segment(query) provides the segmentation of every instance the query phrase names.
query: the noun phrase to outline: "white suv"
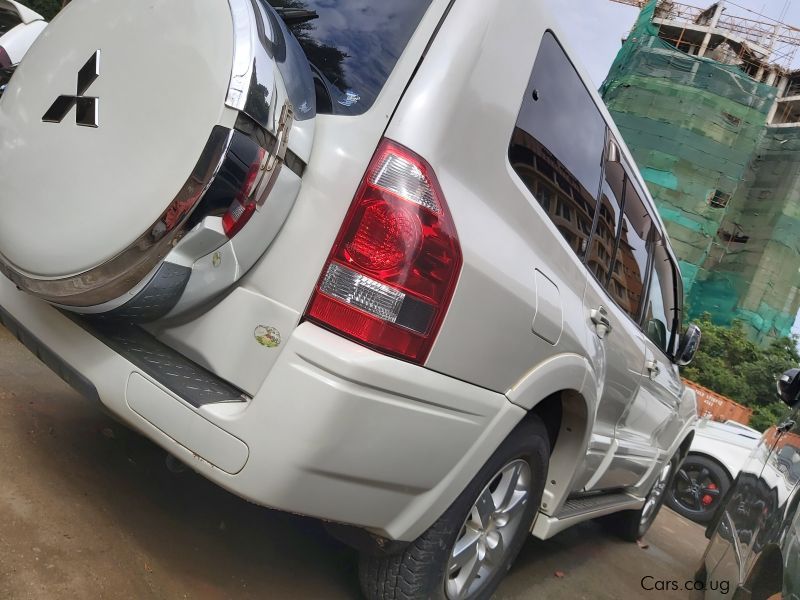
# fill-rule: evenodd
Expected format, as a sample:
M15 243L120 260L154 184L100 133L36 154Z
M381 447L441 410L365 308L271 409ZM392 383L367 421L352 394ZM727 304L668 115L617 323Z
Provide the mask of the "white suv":
M353 0L140 2L74 0L43 33L14 74L0 102L0 255L2 320L35 354L75 387L212 481L255 503L326 520L332 532L362 550L362 586L368 598L486 597L506 572L529 532L544 539L575 523L615 512L621 532L632 540L644 534L662 503L665 486L691 443L696 398L681 382L676 365L692 359L700 330L681 331L682 289L678 266L652 201L602 102L569 58L542 1L515 2L501 10L486 0L411 0L401 3L364 3Z

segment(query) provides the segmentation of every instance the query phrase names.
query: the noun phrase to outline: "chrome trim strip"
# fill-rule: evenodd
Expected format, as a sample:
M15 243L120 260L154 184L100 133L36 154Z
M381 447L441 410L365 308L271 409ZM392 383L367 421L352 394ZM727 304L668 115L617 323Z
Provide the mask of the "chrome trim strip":
M226 100L226 105L238 111L244 111L250 91L254 67L254 38L253 33L256 29L254 25L255 15L253 6L249 0L228 0L233 21L234 49L232 73Z
M219 171L228 150L234 131L218 125L212 131L208 141L195 167L180 191L155 223L126 249L114 258L101 265L75 276L57 279L40 279L21 273L0 256L0 271L21 289L49 302L64 306L79 307L88 307L112 301L127 293L141 282L170 251L186 232L186 223Z

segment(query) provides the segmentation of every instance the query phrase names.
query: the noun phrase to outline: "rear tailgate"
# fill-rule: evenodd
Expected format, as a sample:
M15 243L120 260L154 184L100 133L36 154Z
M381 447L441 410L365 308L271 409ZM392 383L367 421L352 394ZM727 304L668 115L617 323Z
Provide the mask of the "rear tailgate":
M303 177L302 189L285 222L266 252L241 282L208 311L189 320L164 320L147 326L159 339L252 396L256 393L300 320L346 213L372 156L397 106L448 6L450 0L417 0L402 7L377 3L366 8L351 0L338 0L335 7L320 0L305 3L308 8L316 10L321 17L310 22L326 32L326 41L343 54L360 57L360 61L340 63L342 72L351 75L348 85L338 89L330 80L331 70L317 69L317 85L324 84L334 106L326 107L318 101L314 149ZM389 49L376 78L361 70L375 64L380 47ZM345 44L346 25L354 29L360 18L364 37ZM396 57L385 39L385 33L393 31ZM406 10L405 37L398 35L402 12ZM316 41L301 37L301 45L307 49ZM331 28L325 28L325 18L330 19Z

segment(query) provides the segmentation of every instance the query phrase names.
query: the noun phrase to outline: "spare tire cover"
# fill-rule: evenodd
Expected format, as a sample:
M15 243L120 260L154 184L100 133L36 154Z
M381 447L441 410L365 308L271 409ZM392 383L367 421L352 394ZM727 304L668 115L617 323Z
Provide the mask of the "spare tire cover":
M235 83L246 95L241 71L243 54L251 66L245 77L264 78L265 67L272 71L264 80L273 82L274 90L263 90L262 99L279 89L289 97L299 84L284 81L280 74L288 67L254 47L271 31L263 16L276 17L268 6L232 0L74 0L45 30L18 68L0 102L0 253L5 268L38 281L61 280L85 273L119 256L151 229L190 178L213 133L222 124L232 127L237 118L231 108L253 113L253 97L240 99L241 107L231 103ZM309 70L298 88L314 90ZM307 160L311 144L306 139L301 157ZM263 118L265 114L253 114L253 120L268 128ZM235 11L249 11L249 21ZM243 24L254 31L241 31Z

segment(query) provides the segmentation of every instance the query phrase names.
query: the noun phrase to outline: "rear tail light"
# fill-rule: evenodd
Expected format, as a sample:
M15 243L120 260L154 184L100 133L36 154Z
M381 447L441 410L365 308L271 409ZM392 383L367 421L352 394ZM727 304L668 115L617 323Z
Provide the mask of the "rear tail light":
M306 318L338 333L383 352L421 364L426 360L450 302L462 263L461 253L454 225L435 175L427 162L409 150L389 140L383 140L371 162L348 212L308 307Z
M255 191L259 180L258 176L266 154L263 148L259 148L256 157L250 166L241 189L238 193L223 217L223 231L229 239L233 238L247 223L256 211L257 205Z

